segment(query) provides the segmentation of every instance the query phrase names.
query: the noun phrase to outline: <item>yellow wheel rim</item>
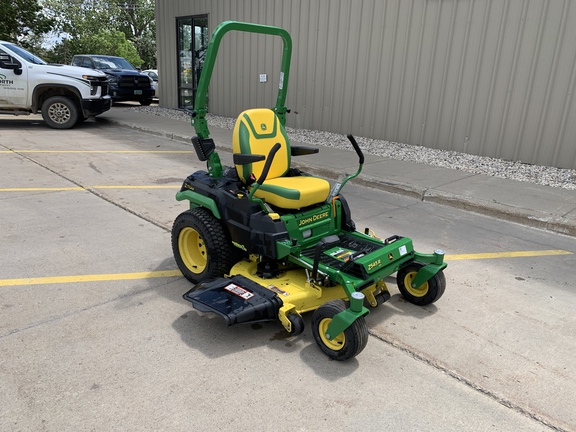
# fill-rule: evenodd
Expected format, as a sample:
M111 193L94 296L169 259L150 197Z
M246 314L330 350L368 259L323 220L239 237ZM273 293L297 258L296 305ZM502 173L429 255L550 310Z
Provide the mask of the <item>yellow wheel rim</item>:
M332 320L331 318L325 318L320 321L318 331L319 329L319 334L322 342L326 347L334 351L339 351L344 347L345 343L345 336L343 332L335 338L331 340L326 337L327 330Z
M410 295L414 297L424 297L428 292L429 286L428 281L424 283L420 286L416 288L412 287L412 282L418 273L416 271L407 273L404 279L404 286Z
M206 247L204 241L200 235L195 229L186 226L180 233L178 240L178 247L182 260L187 268L192 272L198 274L202 273L205 270L207 262L207 256Z

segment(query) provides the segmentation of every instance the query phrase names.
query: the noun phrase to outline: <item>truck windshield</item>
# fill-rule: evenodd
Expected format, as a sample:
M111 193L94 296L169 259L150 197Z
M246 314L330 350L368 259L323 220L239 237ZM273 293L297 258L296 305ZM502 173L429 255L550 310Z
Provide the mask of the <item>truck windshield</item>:
M98 56L94 56L93 58L96 69L121 69L136 70L126 59L118 57Z
M25 60L34 64L47 64L45 61L22 48L16 45L12 44L6 44L5 46L21 57L25 59Z

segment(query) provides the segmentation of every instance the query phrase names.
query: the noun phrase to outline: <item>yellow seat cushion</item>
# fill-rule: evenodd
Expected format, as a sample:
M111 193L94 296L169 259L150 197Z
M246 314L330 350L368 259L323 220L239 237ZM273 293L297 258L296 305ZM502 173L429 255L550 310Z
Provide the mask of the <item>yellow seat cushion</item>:
M298 176L294 177L282 177L266 180L255 193L254 196L265 200L266 202L278 207L288 209L298 209L313 205L322 202L326 200L330 191L330 185L328 181L320 178L304 176Z
M285 209L299 209L323 202L327 199L330 191L330 185L328 181L320 178L305 176L284 177L290 168L291 156L291 147L284 128L274 111L270 109L250 109L241 113L237 119L233 134L233 153L248 154L260 154L267 157L272 147L279 142L281 146L275 156L265 181L253 195L257 198L264 199L267 203ZM250 177L259 178L265 165L265 161L261 161L242 165L236 165L237 174L244 183L249 183Z

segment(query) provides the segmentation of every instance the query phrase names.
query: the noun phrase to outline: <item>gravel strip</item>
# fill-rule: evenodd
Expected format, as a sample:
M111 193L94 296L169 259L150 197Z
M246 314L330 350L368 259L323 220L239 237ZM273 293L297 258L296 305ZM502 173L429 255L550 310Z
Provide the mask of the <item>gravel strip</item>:
M399 160L420 163L473 173L480 174L526 182L530 182L541 185L576 190L576 170L534 165L457 152L429 148L418 146L360 137L355 137L365 153ZM299 129L287 128L287 132L292 140L315 146L322 146L343 149L350 149L350 143L344 135L327 132ZM185 111L154 106L134 107L129 109L183 121L190 122L190 115ZM210 126L233 130L235 119L207 114L206 118Z

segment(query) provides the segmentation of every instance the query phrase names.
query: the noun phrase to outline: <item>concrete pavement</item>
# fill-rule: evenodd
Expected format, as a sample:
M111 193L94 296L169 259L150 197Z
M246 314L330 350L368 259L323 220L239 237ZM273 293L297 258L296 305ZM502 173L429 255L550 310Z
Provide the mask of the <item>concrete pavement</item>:
M346 194L359 227L370 226L377 233L407 233L417 241L418 250L430 251L439 246L451 255L490 252L559 250L573 253L528 259L452 260L446 276L448 289L439 303L423 309L403 302L393 286L393 298L366 318L372 339L359 358L343 364L328 361L316 346L308 329L299 337L290 337L275 323L227 328L222 320L196 315L180 296L191 287L175 267L168 233L174 217L188 206L173 199L183 175L204 167L183 143L121 127L89 121L72 131L54 131L29 116L3 121L0 142L6 149L0 159L1 204L0 300L0 430L88 431L93 430L301 430L514 431L575 430L576 381L572 378L576 303L570 269L576 265L576 239L501 221L375 189L365 189L350 181ZM343 157L334 159L346 168L355 155L344 152ZM223 162L230 163L231 153L221 152ZM229 142L213 133L224 147Z

